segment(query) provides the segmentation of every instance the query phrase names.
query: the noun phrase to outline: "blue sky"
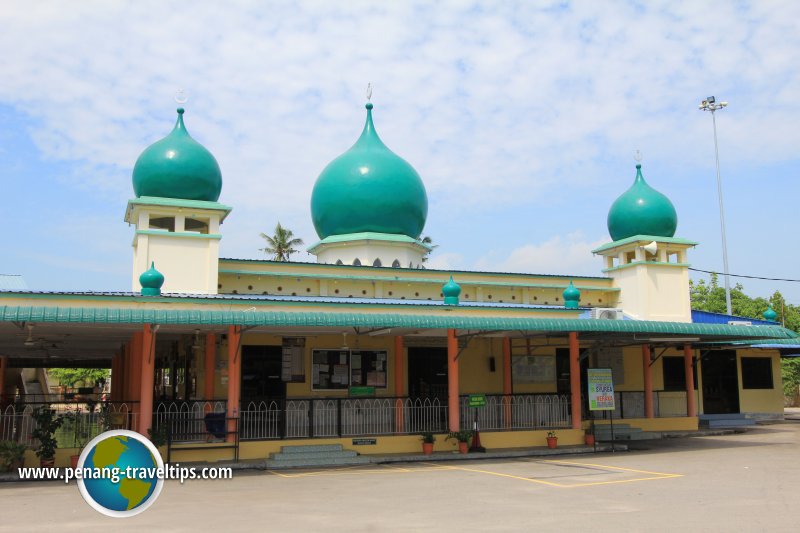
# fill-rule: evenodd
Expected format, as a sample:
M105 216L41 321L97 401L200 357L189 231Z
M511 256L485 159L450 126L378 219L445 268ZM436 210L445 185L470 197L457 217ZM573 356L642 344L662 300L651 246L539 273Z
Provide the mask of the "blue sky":
M635 149L642 150L645 179L672 199L680 216L677 235L701 243L690 255L692 265L703 270L722 270L711 117L696 108L708 94L731 103L717 115L731 273L800 279L795 223L800 163L800 65L800 35L793 23L800 19L799 2L347 2L227 2L108 2L35 2L9 0L0 7L0 173L5 230L0 237L2 272L23 274L33 290L128 290L130 281L132 229L122 221L126 202L133 194L129 175L140 151L169 132L175 119L174 91L184 87L188 97L186 123L191 134L215 154L224 173L221 201L235 208L223 227L222 256L259 258L260 232L272 230L278 220L310 244L317 242L309 212L310 193L319 171L354 142L363 126L366 83L373 83L376 127L384 142L416 168L427 186L430 208L425 232L438 243L432 267L599 275L602 261L588 251L609 239L605 224L608 207L633 182ZM776 289L800 305L800 284L741 280L749 294L767 295ZM305 252L294 259L313 261Z

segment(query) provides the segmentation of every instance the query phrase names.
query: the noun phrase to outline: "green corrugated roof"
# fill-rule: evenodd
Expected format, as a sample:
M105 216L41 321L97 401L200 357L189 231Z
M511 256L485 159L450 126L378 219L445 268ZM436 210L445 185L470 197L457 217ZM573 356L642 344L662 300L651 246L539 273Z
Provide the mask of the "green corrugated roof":
M296 312L286 312L130 309L120 308L33 307L28 306L0 306L0 321L63 322L72 323L119 324L154 323L158 324L271 326L408 328L435 329L446 328L503 331L579 332L709 336L742 339L790 339L798 337L794 332L777 326L755 326L747 327L713 324L621 320L485 317L457 315L389 314Z

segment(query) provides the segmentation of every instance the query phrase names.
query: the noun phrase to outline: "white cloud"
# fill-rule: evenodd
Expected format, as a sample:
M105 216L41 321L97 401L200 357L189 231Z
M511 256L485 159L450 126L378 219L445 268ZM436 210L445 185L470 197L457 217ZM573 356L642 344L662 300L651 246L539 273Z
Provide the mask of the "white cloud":
M446 252L442 253L437 253L436 250L425 264L426 268L438 270L464 270L465 268L463 255L456 253L450 253Z
M543 274L568 274L592 276L601 276L602 261L590 252L608 240L601 239L591 242L587 241L585 236L580 232L575 232L564 236L553 236L544 242L527 244L514 249L507 256L503 257L498 253L492 253L478 260L475 266L478 270Z

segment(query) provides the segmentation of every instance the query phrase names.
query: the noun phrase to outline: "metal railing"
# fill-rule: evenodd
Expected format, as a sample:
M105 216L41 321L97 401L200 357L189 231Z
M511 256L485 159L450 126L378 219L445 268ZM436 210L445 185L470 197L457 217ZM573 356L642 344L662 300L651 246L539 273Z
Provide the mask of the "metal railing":
M654 417L681 417L687 415L687 397L685 391L666 391L661 390L653 392ZM612 416L616 419L645 418L646 414L645 407L645 391L616 391L615 396L615 409ZM608 414L595 416L595 418L606 418Z
M222 416L226 416L227 404L226 400L192 400L188 401L170 401L157 403L154 412L153 426L157 428L171 428L171 437L174 442L196 442L206 440L210 432L207 428L212 421Z
M0 411L0 440L9 440L25 444L33 448L38 447L38 442L32 437L36 427L35 410L40 409L50 409L62 420L61 425L54 435L60 448L75 448L82 447L93 438L103 432L112 429L135 429L137 421L136 407L138 402L90 402L33 402L10 404Z
M461 429L472 429L476 418L481 430L501 431L506 430L563 428L571 426L571 414L570 410L571 400L569 395L546 394L487 395L485 406L471 409L468 405L468 396L460 396L460 421Z

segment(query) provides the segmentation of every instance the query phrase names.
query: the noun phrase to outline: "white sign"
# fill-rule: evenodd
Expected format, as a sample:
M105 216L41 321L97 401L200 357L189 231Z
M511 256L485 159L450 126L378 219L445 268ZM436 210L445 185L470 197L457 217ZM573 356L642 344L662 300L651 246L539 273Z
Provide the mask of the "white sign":
M598 410L615 410L615 400L613 378L613 374L611 369L587 369L589 404L589 409L593 411Z

